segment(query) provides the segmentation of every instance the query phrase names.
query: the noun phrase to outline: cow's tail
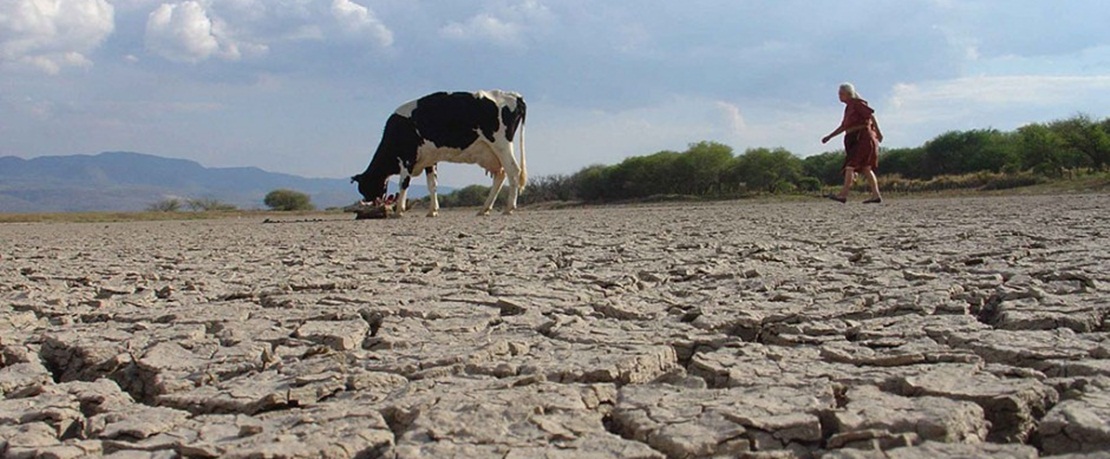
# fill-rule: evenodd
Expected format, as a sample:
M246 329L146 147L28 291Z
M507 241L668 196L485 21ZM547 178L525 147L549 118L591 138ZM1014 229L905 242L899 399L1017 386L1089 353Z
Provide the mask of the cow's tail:
M524 187L528 182L528 166L524 164L524 117L522 114L521 119L521 191L524 191Z
M520 129L520 148L521 152L520 159L519 187L519 191L523 191L526 185L527 179L527 175L525 157L525 128L526 110L522 99L520 100L521 106Z

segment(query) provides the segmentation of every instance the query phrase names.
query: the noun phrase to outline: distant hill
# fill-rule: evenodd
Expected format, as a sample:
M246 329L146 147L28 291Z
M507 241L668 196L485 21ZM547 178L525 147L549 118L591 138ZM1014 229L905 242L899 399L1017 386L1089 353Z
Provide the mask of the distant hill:
M346 206L360 198L356 186L347 179L308 178L287 174L268 172L255 167L207 168L194 161L127 152L106 152L94 155L48 156L29 159L8 156L0 157L0 212L136 211L145 209L153 203L170 198L193 199L198 198L215 199L245 209L265 208L263 201L265 195L274 189L287 188L307 193L318 208ZM410 189L409 198L419 198L427 195L426 187L414 185ZM441 194L452 191L441 186Z

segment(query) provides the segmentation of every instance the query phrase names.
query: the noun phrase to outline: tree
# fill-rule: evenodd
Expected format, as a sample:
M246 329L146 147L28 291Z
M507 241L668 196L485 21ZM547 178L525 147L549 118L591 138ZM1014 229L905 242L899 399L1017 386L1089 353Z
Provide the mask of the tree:
M1101 124L1095 122L1088 116L1082 114L1075 117L1050 123L1048 127L1060 138L1067 150L1066 159L1073 164L1063 165L1067 167L1088 167L1100 170L1110 164L1110 136Z
M558 174L554 175L544 176L529 180L527 191L519 196L519 202L522 204L529 204L542 202L561 201L571 201L577 198L577 193L571 176Z
M486 199L490 191L490 187L481 185L474 184L463 188L452 191L450 194L440 197L440 204L444 207L472 207L484 205ZM501 195L505 194L505 188L502 188Z
M571 177L571 181L576 189L578 197L583 200L593 202L602 201L613 198L609 188L612 166L599 165L595 164L582 169Z
M1060 171L1066 164L1064 151L1065 147L1063 140L1054 132L1043 124L1030 124L1017 129L1021 145L1023 168L1032 170L1040 174L1054 176L1059 175Z
M722 180L733 157L733 151L731 147L715 142L704 141L690 144L687 150L676 158L673 173L668 174L673 180L677 179L678 189L671 191L683 194L700 196L713 195L718 195L722 193Z
M814 177L823 183L829 185L833 185L841 183L843 179L842 170L845 154L842 152L833 151L811 156L802 160L802 171L805 176Z
M214 198L198 198L196 199L189 199L186 204L191 210L203 212L212 211L232 211L237 209L235 205L222 202Z
M787 190L785 183L795 184L801 177L802 161L782 147L771 150L764 148L747 149L744 154L734 159L727 175L731 180L744 183L750 190L762 190L773 193Z
M151 204L147 207L147 210L153 212L177 212L181 210L182 204L180 200L175 198L167 198Z
M923 178L930 178L941 175L955 175L987 171L996 172L1001 171L1004 167L1018 163L1017 142L1014 136L1005 134L995 129L984 129L980 130L960 131L947 132L927 142L924 147L924 155L922 159Z
M313 210L314 206L311 202L310 198L307 194L293 190L285 189L278 189L272 191L265 196L264 203L273 210L284 211L300 211Z
M603 199L632 199L677 192L673 175L675 161L680 154L672 151L661 151L651 155L630 157L607 170L607 191Z

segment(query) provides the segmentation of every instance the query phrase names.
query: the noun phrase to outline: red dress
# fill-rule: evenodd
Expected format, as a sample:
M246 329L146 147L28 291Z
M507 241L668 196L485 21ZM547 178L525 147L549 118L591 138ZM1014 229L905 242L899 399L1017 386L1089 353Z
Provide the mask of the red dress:
M876 135L872 116L874 111L864 99L851 99L846 104L843 121L841 126L845 128L862 125L866 125L865 128L845 134L844 141L846 153L844 168L850 167L857 171L869 168L873 170L877 169L878 159L878 141Z

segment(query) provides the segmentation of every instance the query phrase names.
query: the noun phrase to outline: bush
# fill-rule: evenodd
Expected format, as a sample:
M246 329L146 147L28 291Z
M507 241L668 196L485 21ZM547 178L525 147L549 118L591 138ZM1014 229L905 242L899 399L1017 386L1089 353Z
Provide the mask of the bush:
M264 199L264 204L273 210L282 211L301 211L314 210L314 206L311 202L310 198L307 194L293 190L285 189L278 189L267 194Z
M789 194L797 192L797 187L795 184L785 180L780 180L772 185L772 192L778 194Z
M439 196L439 200L440 206L445 208L456 207L476 207L484 205L490 191L490 187L476 184L455 190L448 194ZM499 195L499 199L504 199L507 194L507 188L503 187Z
M231 204L222 202L213 198L200 198L196 199L190 199L186 204L190 210L202 212L215 211L232 211L237 210L237 207Z
M157 212L177 212L181 210L182 204L180 200L175 198L167 198L169 199L164 199L151 204L147 208L148 211Z
M810 177L806 176L799 179L797 183L797 189L808 192L813 192L820 191L822 186L821 180L815 177Z
M1039 177L1030 173L1020 173L1018 174L1002 174L991 178L980 188L983 190L1002 190L1035 185L1042 183L1042 179Z

